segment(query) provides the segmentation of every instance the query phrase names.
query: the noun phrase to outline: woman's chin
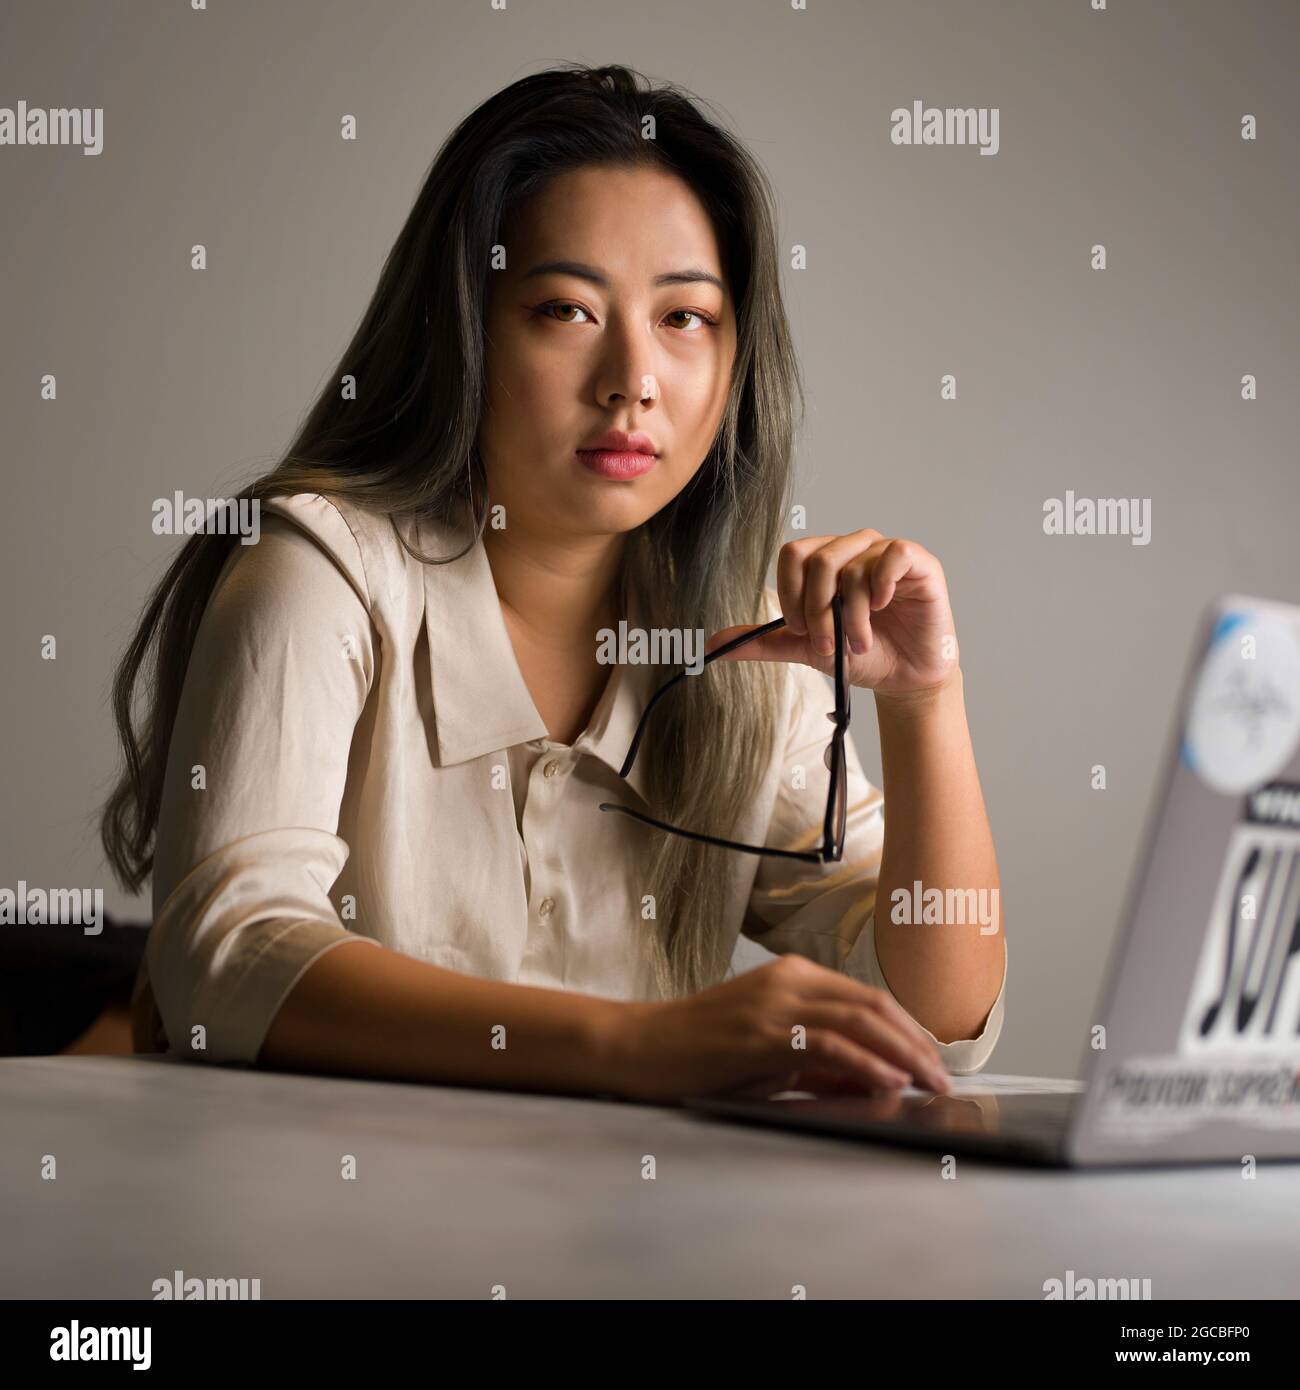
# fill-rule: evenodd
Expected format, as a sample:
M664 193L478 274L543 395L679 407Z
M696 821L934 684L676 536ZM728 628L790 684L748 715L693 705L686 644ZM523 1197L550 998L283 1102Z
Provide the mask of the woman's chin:
M597 487L582 489L583 495L575 510L593 530L607 533L633 531L661 509L662 501L657 497L652 497L632 484L612 485L596 478Z

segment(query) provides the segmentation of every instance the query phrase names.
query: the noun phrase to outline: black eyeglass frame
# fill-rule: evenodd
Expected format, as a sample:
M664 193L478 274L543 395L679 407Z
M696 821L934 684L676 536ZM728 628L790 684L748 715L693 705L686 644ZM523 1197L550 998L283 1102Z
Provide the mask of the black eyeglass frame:
M845 743L851 712L849 691L845 671L844 639L840 596L836 593L831 601L835 638L834 678L836 708L826 716L835 726L828 750L830 775L821 849L811 851L782 850L732 841L675 826L646 815L630 807L603 802L598 805L602 812L620 812L654 828L689 839L747 853L816 863L841 862L843 855L847 814L847 787ZM660 699L691 673L683 670L659 687L645 707L618 776L626 778L635 760L649 717ZM704 665L786 624L783 616L727 642L703 658Z

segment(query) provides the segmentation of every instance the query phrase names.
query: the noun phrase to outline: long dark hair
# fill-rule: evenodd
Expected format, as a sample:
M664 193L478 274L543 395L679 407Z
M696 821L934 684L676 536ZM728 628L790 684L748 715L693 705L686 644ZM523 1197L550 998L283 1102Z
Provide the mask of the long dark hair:
M649 166L674 173L688 184L711 217L737 313L737 349L728 401L710 455L680 495L627 537L619 588L654 627L707 628L763 621L761 593L782 533L789 494L795 399L804 400L780 291L773 198L765 176L741 145L676 85L653 85L628 67L567 64L525 77L489 98L462 120L439 151L385 264L359 327L280 464L237 495L251 499L306 491L342 498L394 519L472 520L476 543L487 519L487 486L476 443L484 399L484 310L491 262L513 208L561 173L588 166ZM102 811L101 840L120 883L135 892L150 875L171 732L198 626L235 538L208 532L189 537L150 597L113 681L113 709L125 759L123 770ZM775 739L780 674L767 663L719 662L660 707L644 751L649 792L660 816L724 837L758 784ZM644 892L655 897L655 972L663 995L689 993L723 977L731 951L723 920L729 852L648 830ZM432 564L458 557L419 556Z

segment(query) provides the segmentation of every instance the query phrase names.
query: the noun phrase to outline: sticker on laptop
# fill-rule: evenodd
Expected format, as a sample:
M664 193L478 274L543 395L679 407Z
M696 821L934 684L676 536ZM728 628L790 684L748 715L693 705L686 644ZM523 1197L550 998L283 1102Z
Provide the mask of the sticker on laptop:
M1166 1056L1131 1058L1107 1076L1101 1086L1096 1119L1100 1128L1131 1140L1156 1140L1212 1121L1233 1122L1282 1131L1300 1130L1300 1059L1284 1060L1206 1058L1195 1061Z
M1300 745L1300 638L1293 624L1275 614L1256 610L1224 611L1211 634L1193 694L1180 751L1183 762L1214 790L1234 795L1256 787L1282 772Z
M1263 787L1246 799L1246 818L1234 827L1228 839L1178 1037L1178 1051L1181 1056L1300 1055L1300 785L1279 783Z

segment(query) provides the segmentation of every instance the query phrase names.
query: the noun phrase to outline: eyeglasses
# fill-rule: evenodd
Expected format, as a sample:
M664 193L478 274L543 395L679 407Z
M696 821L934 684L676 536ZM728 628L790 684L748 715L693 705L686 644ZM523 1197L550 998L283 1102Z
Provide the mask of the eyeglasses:
M645 815L630 807L609 803L599 803L601 812L620 812L650 826L684 838L742 852L814 863L840 862L843 856L847 805L845 738L850 721L850 702L845 670L844 643L840 595L832 597L835 644L834 679L836 708L826 716L835 726L825 759L830 775L821 849L810 851L783 850L737 842L678 827ZM639 722L626 757L618 775L625 779L633 764L649 718L659 700L691 673L684 670L664 683L649 700ZM786 624L780 617L726 643L703 658L704 665Z

